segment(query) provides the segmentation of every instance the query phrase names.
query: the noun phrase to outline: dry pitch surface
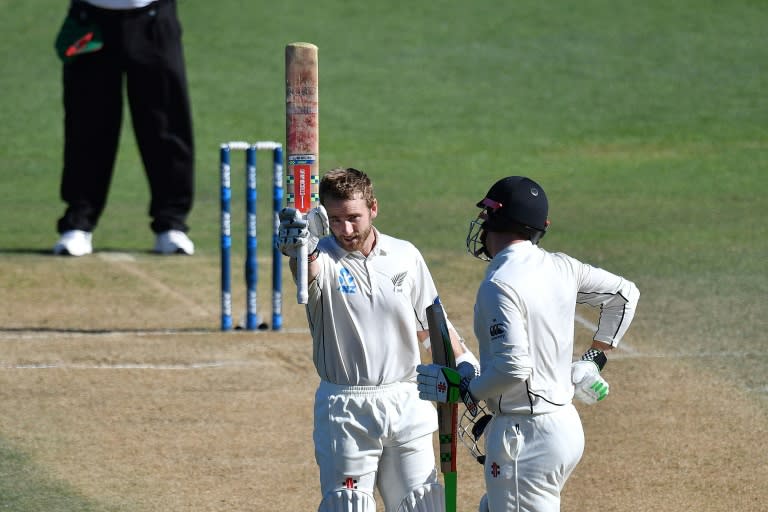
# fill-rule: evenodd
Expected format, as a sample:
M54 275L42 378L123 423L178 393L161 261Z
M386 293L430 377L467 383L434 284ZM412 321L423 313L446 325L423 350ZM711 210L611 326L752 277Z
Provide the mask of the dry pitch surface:
M313 392L318 381L311 360L311 349L302 309L293 303L293 288L286 279L285 331L218 333L218 265L214 257L170 258L106 252L80 259L59 259L37 254L2 255L0 310L0 444L4 450L24 455L28 478L57 483L101 510L160 511L315 510L319 499L311 436ZM585 456L565 489L563 511L761 511L768 502L768 456L764 444L768 421L765 393L746 390L722 373L707 370L702 358L728 358L728 354L668 358L641 309L625 346L612 357L605 373L611 385L610 398L594 407L580 406L587 439ZM483 265L462 261L467 268L433 265L434 275L456 326L471 339L471 299ZM482 490L480 467L462 450L459 461L460 511L474 511ZM583 311L578 344L587 345L593 312ZM263 273L259 296L268 312L268 283Z

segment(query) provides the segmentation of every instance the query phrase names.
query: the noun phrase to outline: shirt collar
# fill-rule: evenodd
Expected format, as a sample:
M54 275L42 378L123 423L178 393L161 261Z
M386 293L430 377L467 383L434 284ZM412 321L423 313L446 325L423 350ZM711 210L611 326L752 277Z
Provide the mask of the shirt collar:
M529 239L521 242L510 244L495 255L490 263L492 268L497 268L501 266L503 262L527 254L533 250L536 246L533 245Z
M388 254L390 248L390 244L388 238L379 232L376 227L372 227L372 229L376 238L375 244L371 252L368 257ZM366 258L359 251L349 252L341 247L333 236L331 236L333 243L332 250L335 257L341 259L349 256L353 258L362 259Z

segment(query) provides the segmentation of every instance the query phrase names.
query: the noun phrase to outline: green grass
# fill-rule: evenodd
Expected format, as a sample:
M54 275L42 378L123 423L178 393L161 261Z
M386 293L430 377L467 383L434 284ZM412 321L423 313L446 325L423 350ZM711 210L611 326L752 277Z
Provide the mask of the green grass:
M541 178L553 198L553 211L582 208L578 218L600 209L606 198L626 204L648 194L647 176L665 190L687 189L690 198L737 173L758 174L765 168L766 117L764 24L767 8L756 2L675 2L619 3L593 0L573 6L565 2L519 2L501 9L490 3L427 2L416 4L397 2L371 6L337 2L307 3L221 2L211 5L180 1L195 121L198 172L197 203L191 219L193 235L202 251L216 251L217 144L225 139L284 139L283 47L288 41L309 40L320 46L321 106L321 166L357 165L373 174L384 209L380 226L417 239L424 248L458 249L473 200L501 175L519 173ZM23 5L3 22L10 41L1 49L6 68L0 80L3 91L0 154L4 161L5 219L0 244L9 248L48 248L55 237L54 224L63 207L58 198L61 151L60 69L52 50L52 38L63 14L57 2ZM115 180L95 243L137 249L148 247L147 186L127 120ZM615 222L639 219L636 210L612 211ZM695 212L700 203L695 200L674 207ZM751 187L747 200L757 201L764 189ZM605 220L591 223L599 237ZM576 219L564 218L557 223L564 229ZM704 174L691 184L691 173Z
M394 2L372 5L337 2L180 2L197 141L197 198L190 222L199 253L216 255L218 240L218 143L235 139L284 139L284 45L302 39L320 47L321 167L357 166L371 173L382 205L378 226L391 234L412 239L432 259L438 251L461 257L468 220L476 214L473 204L498 177L525 173L541 182L550 197L553 227L542 245L624 272L640 281L658 279L693 297L725 284L752 298L764 296L768 286L763 267L768 251L765 218L768 211L768 109L765 35L768 7L761 2L615 2L592 0L580 3L523 1L501 7L489 2ZM61 151L60 69L51 44L64 12L58 2L23 3L0 22L8 40L2 49L0 149L3 222L0 226L0 249L48 251L56 237L54 225L64 208L58 197ZM147 213L148 191L127 115L110 201L95 234L96 248L146 251L151 245ZM260 182L260 232L268 233L271 213L268 160L264 154ZM240 218L243 197L235 190L235 220ZM269 244L263 235L260 250L267 252ZM240 160L235 156L235 172L242 172Z
M47 512L54 510L58 512L100 512L110 510L114 510L87 500L81 496L74 490L69 488L65 483L56 481L47 476L29 460L29 457L15 450L0 437L0 509L4 511Z
M358 3L345 1L205 2L180 0L179 9L183 23L197 147L197 195L190 231L201 254L215 255L218 249L218 143L235 139L284 139L283 46L292 41L311 41L320 47L321 167L356 166L371 173L381 202L380 229L415 242L433 263L464 257L464 236L476 202L496 179L511 174L526 174L541 182L550 197L552 226L542 246L562 251L633 278L643 293L637 324L649 344L694 350L761 349L768 333L764 302L768 289L765 262L768 258L768 48L765 43L768 3L752 0L621 1L403 2ZM0 0L3 72L0 76L0 190L0 251L48 251L56 239L55 222L64 209L58 197L62 140L60 69L51 44L65 11L62 2ZM147 186L127 117L108 207L95 234L96 248L142 251L150 248ZM266 232L270 211L268 170L260 178L262 232Z
M502 7L490 3L428 2L366 5L343 2L219 2L214 4L180 1L197 144L197 200L189 222L200 253L216 254L218 241L218 143L234 139L284 139L284 45L300 39L318 44L320 55L321 167L358 166L372 174L381 203L380 228L415 241L428 255L440 251L462 257L467 223L475 213L474 203L498 177L525 173L540 181L550 197L553 226L543 244L642 278L668 279L684 289L706 290L709 284L744 283L743 292L756 297L767 290L763 262L768 254L765 218L768 211L768 109L765 35L768 7L761 2L613 2L593 0L581 3L525 1ZM64 210L58 196L61 153L60 69L51 45L64 11L57 2L22 3L0 22L8 41L2 48L0 151L3 200L0 249L47 251L55 239L54 223ZM127 116L108 206L95 233L95 247L141 251L150 248L147 186ZM268 232L270 215L269 171L265 165L260 178L260 230ZM235 190L237 220L242 206ZM270 246L262 236L261 251ZM235 172L243 172L236 156Z

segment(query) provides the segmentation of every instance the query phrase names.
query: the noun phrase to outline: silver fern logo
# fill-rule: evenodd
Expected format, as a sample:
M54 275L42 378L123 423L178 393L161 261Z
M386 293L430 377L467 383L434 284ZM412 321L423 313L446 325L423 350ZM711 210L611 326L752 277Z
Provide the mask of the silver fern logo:
M403 293L403 284L407 275L407 271L394 275L391 279L393 284L395 294L396 293Z

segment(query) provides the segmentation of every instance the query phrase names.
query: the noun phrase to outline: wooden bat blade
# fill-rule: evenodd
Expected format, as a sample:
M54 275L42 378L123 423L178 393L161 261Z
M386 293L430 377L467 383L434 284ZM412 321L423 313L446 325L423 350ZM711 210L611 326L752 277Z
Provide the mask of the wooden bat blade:
M287 205L305 213L319 204L319 94L318 49L314 44L302 42L288 44L285 49L286 111L286 139L287 191L286 195ZM297 260L297 302L305 305L308 301L308 287L307 278L308 272L307 251L305 246L299 252Z
M457 502L457 478L456 467L458 432L458 405L439 403L437 407L441 471L444 476L446 512L452 512L456 510ZM455 368L456 364L444 311L438 299L431 305L426 310L433 362L439 365Z
M437 301L426 309L429 333L432 349L433 362L440 365L455 368L456 364L444 311L438 298Z

